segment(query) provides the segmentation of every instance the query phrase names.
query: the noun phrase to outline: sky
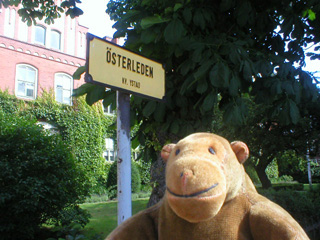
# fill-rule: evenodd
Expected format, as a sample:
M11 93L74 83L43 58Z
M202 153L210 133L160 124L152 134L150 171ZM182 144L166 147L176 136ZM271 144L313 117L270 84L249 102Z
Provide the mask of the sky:
M77 6L82 9L84 13L79 20L81 25L85 26L89 28L89 32L99 37L106 37L104 36L112 37L115 31L111 26L115 23L110 20L109 16L107 15L105 11L107 8L107 4L109 0L82 0L82 3ZM317 72L315 76L320 77L320 61L314 61L306 60L307 65L305 70L312 72ZM123 39L120 42L121 46L123 43ZM314 48L310 49L311 50Z
M82 0L82 3L77 5L79 8L83 10L84 14L80 16L79 20L80 24L89 28L89 32L99 37L106 37L104 36L112 37L115 31L116 30L111 27L115 23L110 20L110 19L106 12L108 0Z

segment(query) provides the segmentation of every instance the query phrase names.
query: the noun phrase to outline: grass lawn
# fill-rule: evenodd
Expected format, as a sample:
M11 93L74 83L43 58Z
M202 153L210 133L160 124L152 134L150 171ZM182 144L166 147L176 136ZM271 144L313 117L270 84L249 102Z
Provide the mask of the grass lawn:
M82 232L86 237L91 238L97 234L101 235L103 240L117 225L117 202L107 202L103 203L86 203L81 205L81 208L88 210L92 216L89 223L86 226ZM141 199L132 201L132 210L133 214L145 209L147 205L148 199Z

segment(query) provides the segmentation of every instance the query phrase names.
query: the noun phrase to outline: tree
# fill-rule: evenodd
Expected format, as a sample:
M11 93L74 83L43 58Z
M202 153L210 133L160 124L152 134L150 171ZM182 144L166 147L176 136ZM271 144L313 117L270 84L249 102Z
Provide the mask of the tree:
M214 116L214 108L217 104L224 113L224 122L228 124L244 124L248 115L248 107L243 95L250 95L255 103L272 106L267 113L268 118L282 125L297 124L302 113L298 105L318 100L318 91L313 81L317 81L312 75L302 70L305 60L303 46L310 44L315 44L319 42L319 21L313 17L320 9L319 2L313 1L304 4L300 1L274 1L262 3L258 1L161 1L161 3L152 1L122 1L112 0L108 5L107 11L112 19L118 22L114 25L118 30L113 37L126 36L125 47L149 57L154 58L166 64L166 104L143 100L133 95L131 105L137 122L142 122L139 134L142 143L143 137L152 138L153 142L157 141L162 145L164 141L174 138L180 138L194 131L208 131ZM108 100L112 92L104 99ZM157 129L155 135L153 129Z
M295 152L297 157L299 156L304 157L307 152L307 148L312 149L312 155L317 155L319 148L319 140L320 129L318 124L319 122L319 107L314 105L307 106L308 110L308 114L301 117L297 124L293 124L283 125L276 121L268 117L267 113L273 106L258 104L258 105L247 99L248 105L250 105L249 117L246 124L240 127L235 127L231 128L225 125L216 128L216 130L231 139L240 139L244 141L248 144L250 151L251 159L254 163L255 169L264 188L270 187L271 183L265 172L267 166L275 159L277 159L278 164L282 166L287 166L290 160L286 157L285 153L291 150ZM290 173L300 174L296 169ZM299 104L301 112L303 109ZM283 161L288 161L288 163L284 163ZM301 166L297 166L294 168L299 168Z

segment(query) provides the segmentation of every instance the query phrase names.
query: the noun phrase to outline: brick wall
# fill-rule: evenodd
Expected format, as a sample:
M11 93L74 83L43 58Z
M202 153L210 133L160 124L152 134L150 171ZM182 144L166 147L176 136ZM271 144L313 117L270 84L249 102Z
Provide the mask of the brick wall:
M38 78L37 95L41 94L42 90L44 89L48 91L54 88L54 75L59 72L68 74L72 76L78 67L85 65L85 59L80 58L47 49L43 47L37 46L0 36L0 88L3 90L7 90L14 95L15 85L16 64L27 64L35 67L38 71ZM81 80L74 80L74 88L78 87L84 83L83 77Z
M33 43L33 36L34 26L28 28L28 37L26 41L22 41L18 40L19 27L21 27L20 18L17 13L14 18L15 24L14 36L12 38L5 36L5 14L9 12L2 8L0 11L0 89L4 90L8 90L11 94L15 94L15 84L16 68L17 64L25 64L30 65L38 70L37 96L41 95L43 90L49 91L50 89L54 89L54 79L55 73L65 73L72 76L78 67L85 65L84 52L85 54L85 46L83 38L89 29L78 24L78 19L74 19L72 25L70 18L64 16L61 20L56 22L56 24L47 26L42 21L38 21L39 24L46 27L47 31L56 30L61 33L61 50L51 50L49 46L37 45ZM74 80L73 84L73 88L77 88L85 82L83 78L80 80ZM74 42L67 41L67 38L72 36ZM70 51L70 47L74 50L72 55L68 54ZM11 11L12 9L19 10L16 7L10 7ZM47 38L51 38L50 37L47 33ZM74 46L70 46L70 44L74 44Z

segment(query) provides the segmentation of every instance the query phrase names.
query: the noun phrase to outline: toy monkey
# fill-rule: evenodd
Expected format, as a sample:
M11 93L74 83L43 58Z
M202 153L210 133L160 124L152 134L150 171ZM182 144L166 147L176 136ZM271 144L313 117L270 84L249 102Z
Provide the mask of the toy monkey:
M161 155L166 163L166 192L162 200L154 206L141 212L130 218L117 227L107 238L107 240L127 240L131 239L144 240L250 240L300 240L309 239L299 224L281 207L262 196L258 194L253 184L242 165L248 157L249 151L245 143L238 141L230 143L220 136L208 133L195 133L181 140L176 144L170 144L163 147Z

